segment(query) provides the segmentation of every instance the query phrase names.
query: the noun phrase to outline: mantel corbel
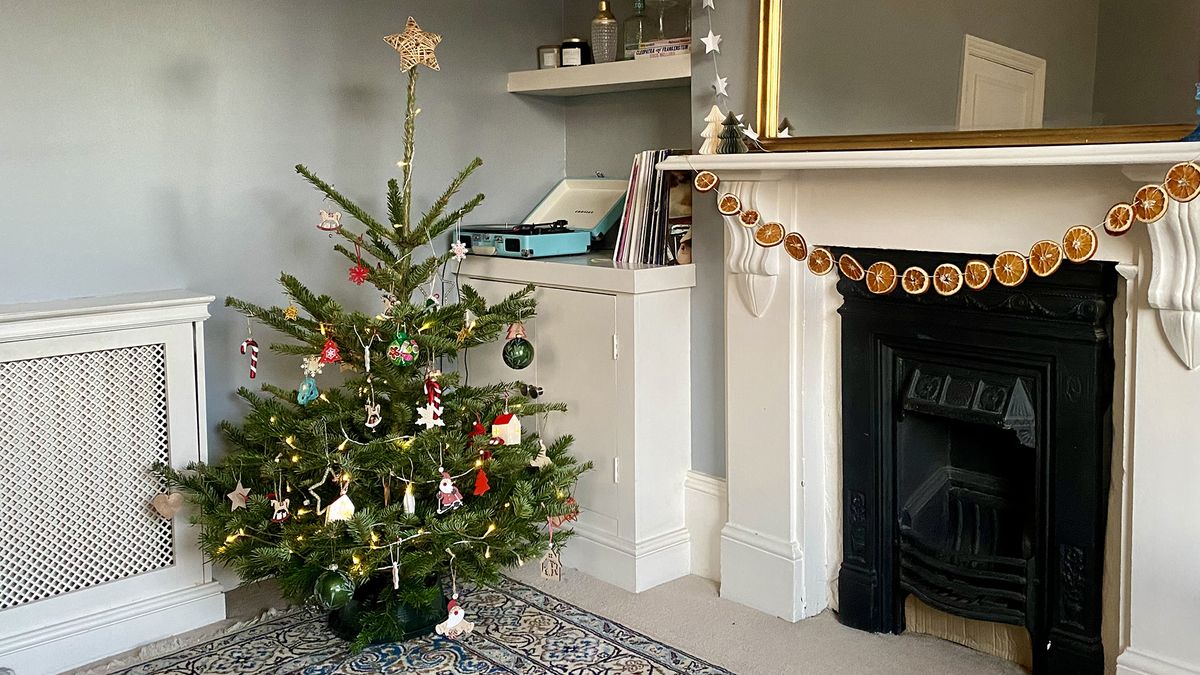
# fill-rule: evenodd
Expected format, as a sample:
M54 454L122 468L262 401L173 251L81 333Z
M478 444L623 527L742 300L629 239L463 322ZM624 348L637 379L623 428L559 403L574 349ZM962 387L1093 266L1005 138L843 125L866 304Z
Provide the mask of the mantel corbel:
M1187 368L1194 370L1200 367L1200 199L1185 203L1169 200L1165 217L1147 225L1152 251L1152 271L1149 284L1148 304L1158 311L1160 322L1168 342Z
M766 248L757 244L753 238L754 228L744 227L737 216L724 216L728 238L726 263L728 272L748 310L756 317L761 317L767 310L774 296L780 268L780 256L779 247ZM777 183L763 183L756 181L722 181L721 191L736 194L744 208L755 208L762 213L766 202L775 202L768 193L777 193Z

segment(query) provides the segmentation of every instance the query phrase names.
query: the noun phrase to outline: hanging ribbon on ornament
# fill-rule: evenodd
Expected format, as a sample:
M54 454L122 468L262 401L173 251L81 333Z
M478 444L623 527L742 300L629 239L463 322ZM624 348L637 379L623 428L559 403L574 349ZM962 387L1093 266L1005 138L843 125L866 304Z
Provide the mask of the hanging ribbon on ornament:
M251 323L249 318L247 318L248 337L240 344L240 353L245 356L249 352L250 359L249 374L250 379L256 378L259 355L259 344L253 339Z
M362 264L361 255L361 248L362 236L360 235L355 243L355 249L357 264L349 270L349 280L357 285L361 285L369 278L370 269Z

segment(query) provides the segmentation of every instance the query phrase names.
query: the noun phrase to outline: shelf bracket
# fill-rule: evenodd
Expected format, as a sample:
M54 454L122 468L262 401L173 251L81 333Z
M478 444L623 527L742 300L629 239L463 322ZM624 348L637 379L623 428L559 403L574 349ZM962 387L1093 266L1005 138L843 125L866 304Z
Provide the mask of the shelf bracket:
M757 244L753 238L754 229L743 226L737 216L725 216L724 220L728 237L726 264L732 280L746 308L756 317L762 317L770 306L775 294L780 265L779 247L764 247ZM725 191L737 196L744 207L761 208L757 201L760 183L748 181L727 182Z
M1169 344L1187 368L1194 370L1200 367L1200 200L1182 203L1170 199L1165 216L1147 226L1152 252L1152 270L1148 293L1148 304L1158 311L1159 319Z

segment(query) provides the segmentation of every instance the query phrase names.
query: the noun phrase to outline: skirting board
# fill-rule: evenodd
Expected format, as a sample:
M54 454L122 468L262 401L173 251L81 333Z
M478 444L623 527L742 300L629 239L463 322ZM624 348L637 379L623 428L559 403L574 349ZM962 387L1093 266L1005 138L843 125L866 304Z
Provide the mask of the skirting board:
M1117 675L1200 675L1200 665L1184 663L1138 650L1130 646L1118 657L1116 671Z
M577 569L601 580L632 592L638 593L666 582L688 575L690 568L690 546L688 530L683 528L634 543L599 532L578 523L574 527L575 535L563 550L562 561L565 566Z
M129 604L69 619L0 640L0 668L10 668L18 675L36 675L57 673L213 623L224 620L226 616L224 595L218 582L210 582Z
M690 535L691 545L691 574L720 582L721 572L720 535L728 516L726 479L689 470L685 479L686 526Z

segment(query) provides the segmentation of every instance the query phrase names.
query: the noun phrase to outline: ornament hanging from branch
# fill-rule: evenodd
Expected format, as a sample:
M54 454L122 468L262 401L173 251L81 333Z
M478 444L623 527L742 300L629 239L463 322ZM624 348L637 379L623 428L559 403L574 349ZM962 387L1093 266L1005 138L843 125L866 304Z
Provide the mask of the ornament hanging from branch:
M231 501L231 512L246 507L248 497L251 491L244 487L240 479L239 479L236 486L231 492L227 494L227 498Z
M303 381L297 393L297 403L302 406L305 406L318 398L320 394L316 381L312 376L307 376Z
M339 347L332 338L328 338L322 348L320 355L320 363L325 364L338 362L342 360Z
M240 353L246 356L248 352L250 357L249 374L250 379L255 379L257 374L257 369L259 357L259 344L253 339L250 321L248 318L247 321L248 337L240 344Z
M437 513L440 515L452 510L459 508L463 505L463 498L460 492L454 484L450 474L440 467L441 479L439 483L437 499L438 504Z
M319 210L320 219L317 228L322 231L329 233L330 237L341 228L340 219L342 215L340 212L330 212L323 210Z
M182 507L184 503L184 494L176 492L174 493L161 493L157 495L151 500L151 504L154 510L161 516L166 519L172 519L175 515Z
M370 273L370 269L362 264L361 253L361 236L359 236L360 242L355 242L355 251L357 260L356 265L349 269L348 278L351 282L357 285L362 285L368 278Z
M458 601L458 595L454 594L447 606L448 616L446 620L436 625L435 630L437 634L451 638L456 639L471 633L474 627L473 623L465 620L465 612Z
M419 345L411 338L405 332L401 331L396 334L393 340L389 345L386 352L388 359L392 361L394 365L403 366L412 365L416 360L419 353Z

